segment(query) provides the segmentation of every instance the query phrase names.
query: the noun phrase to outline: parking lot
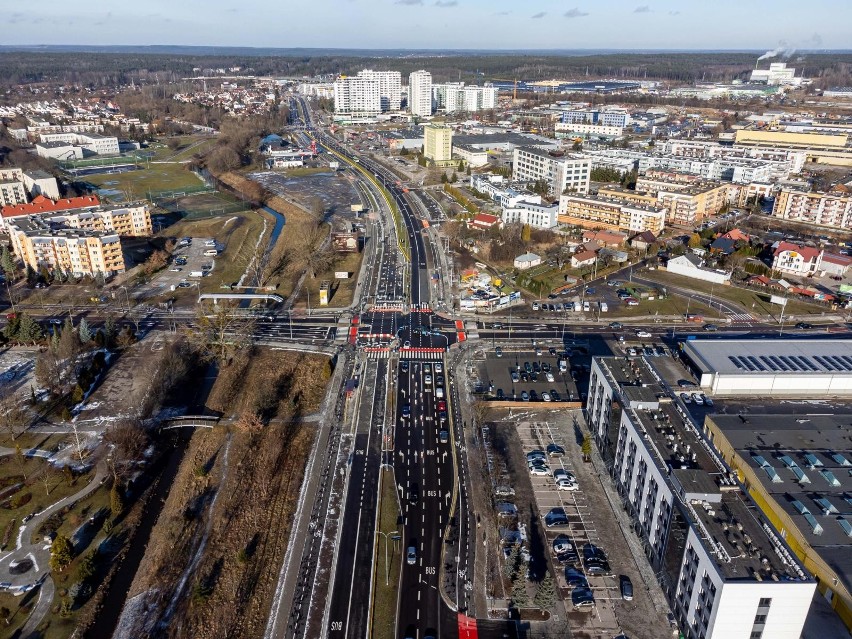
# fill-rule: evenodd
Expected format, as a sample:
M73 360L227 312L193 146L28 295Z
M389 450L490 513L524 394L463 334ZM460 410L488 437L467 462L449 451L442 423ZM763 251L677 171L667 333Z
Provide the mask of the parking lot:
M159 273L152 284L163 291L169 290L173 288L190 288L204 276L215 268L216 257L204 253L213 250L221 252L224 247L211 238L191 238L190 244L186 245L186 240L190 238L183 238L178 244L174 252L172 260L168 267Z
M561 402L580 402L581 393L577 385L580 375L588 372L577 360L582 356L575 350L576 357L563 358L566 362L566 371L560 371L558 351L554 348L543 347L536 350L513 350L501 348L499 357L496 349L490 350L480 364L478 374L483 386L482 391L486 392L489 398L498 401Z
M545 451L549 474L535 475L528 473L538 513L538 520L546 540L544 550L565 604L565 609L575 637L612 637L622 632L632 637L671 637L661 593L656 583L645 584L621 526L606 497L602 481L608 481L607 477L600 478L591 463L584 461L582 453L582 415L578 410L568 413L541 415L548 421L520 421L516 427L521 449L512 453L519 458L513 466L527 463L526 454L535 451ZM626 577L632 585L632 600L622 598L621 582ZM553 475L566 474L570 478L562 481L571 488L559 489ZM559 555L554 551L554 542L558 537L562 543ZM583 558L586 553L605 559L601 561ZM588 590L593 598L593 606L580 600L589 601ZM571 596L577 597L577 606Z

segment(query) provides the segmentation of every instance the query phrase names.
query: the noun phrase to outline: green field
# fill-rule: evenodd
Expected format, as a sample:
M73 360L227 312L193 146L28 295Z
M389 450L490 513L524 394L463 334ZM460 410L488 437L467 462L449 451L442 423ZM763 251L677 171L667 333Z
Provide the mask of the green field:
M197 188L203 186L203 182L183 164L151 164L149 168L144 168L126 173L89 175L84 177L85 181L95 189L105 189L118 192L104 197L117 201L133 200L143 198L148 199L151 192L170 191L178 191Z

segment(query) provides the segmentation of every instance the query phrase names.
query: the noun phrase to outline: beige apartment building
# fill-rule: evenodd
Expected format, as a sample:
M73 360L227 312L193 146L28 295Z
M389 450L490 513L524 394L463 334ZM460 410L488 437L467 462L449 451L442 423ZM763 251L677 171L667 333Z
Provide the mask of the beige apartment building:
M138 205L106 210L100 209L73 211L63 215L46 217L49 221L62 224L71 228L102 232L111 232L123 236L131 236L135 237L152 235L153 231L148 205L138 204Z
M14 253L29 266L37 271L44 267L51 271L59 270L75 276L93 276L100 275L109 276L124 272L125 267L119 234L68 228L58 228L47 221L36 216L27 216L23 218L17 218L7 223Z
M424 157L436 166L447 166L455 163L452 159L452 128L445 126L429 124L424 127Z
M811 224L841 230L852 230L852 195L847 192L820 193L814 192L805 192L783 188L776 197L773 209L773 216L783 219Z
M558 219L559 223L579 226L583 228L625 231L632 234L650 231L657 235L664 229L666 217L666 210L656 205L650 206L629 201L621 198L587 195L561 195Z
M728 188L726 184L705 182L693 185L677 190L661 190L657 192L658 205L667 209L667 224L686 227L694 227L707 217L717 214L727 203Z

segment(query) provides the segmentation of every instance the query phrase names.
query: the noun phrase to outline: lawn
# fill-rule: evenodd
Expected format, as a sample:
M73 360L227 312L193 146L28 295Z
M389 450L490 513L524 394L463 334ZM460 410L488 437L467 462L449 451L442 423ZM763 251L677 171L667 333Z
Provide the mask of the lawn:
M743 312L750 312L756 315L770 315L774 320L780 317L781 307L768 301L773 292L750 289L746 289L735 286L719 285L714 286L710 283L667 272L662 270L642 272L641 277L664 284L668 283L707 294L712 293L714 297L718 297L726 301L737 303L743 307ZM795 299L790 299L787 304L785 314L799 316L820 315L827 311L828 307Z
M375 550L372 631L371 636L375 639L392 639L394 635L394 621L396 614L399 575L404 548L402 540L395 541L390 538L398 529L399 512L393 472L387 469L382 472L382 485L379 522L379 531L388 534L387 542L383 535L376 535L376 545ZM387 551L387 565L385 561L385 551Z
M316 308L319 304L319 284L326 279L332 283L332 294L328 306L339 308L349 306L353 300L363 257L363 252L357 253L341 253L339 262L316 278L307 277L294 305L298 308L307 308L307 296L306 289L310 290L311 307ZM349 272L351 276L347 279L335 279L334 273L343 271Z
M204 185L203 181L187 168L186 164L178 163L150 164L148 168L143 168L125 173L88 175L84 179L96 189L105 189L111 192L118 191L119 193L105 196L116 201L134 200L142 198L150 199L150 194L165 191L182 191L188 189L194 189Z

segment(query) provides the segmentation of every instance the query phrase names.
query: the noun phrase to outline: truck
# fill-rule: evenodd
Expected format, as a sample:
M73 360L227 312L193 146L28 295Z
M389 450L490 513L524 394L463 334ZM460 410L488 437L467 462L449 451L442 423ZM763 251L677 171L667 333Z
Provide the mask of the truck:
M190 277L202 277L204 276L204 272L200 270L196 270L198 271L191 271L189 274Z

